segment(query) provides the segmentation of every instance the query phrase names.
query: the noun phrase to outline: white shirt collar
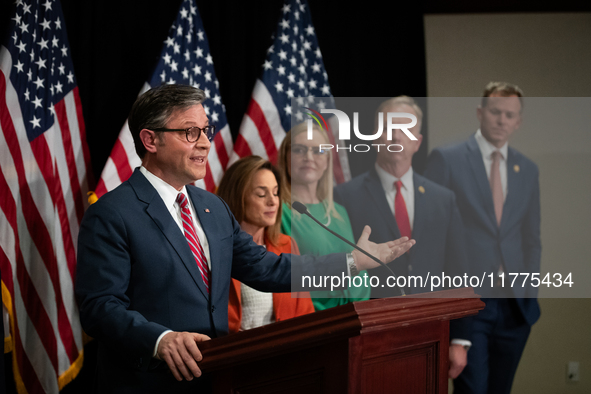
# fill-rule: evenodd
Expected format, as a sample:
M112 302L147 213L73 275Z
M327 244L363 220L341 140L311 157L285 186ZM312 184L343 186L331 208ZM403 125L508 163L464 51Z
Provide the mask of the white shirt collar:
M169 184L146 169L145 167L141 166L140 171L147 179L156 190L163 201L167 209L179 228L181 234L184 234L183 224L181 216L180 207L176 202L179 191ZM189 207L195 230L203 248L206 260L209 267L211 267L209 244L207 237L195 211L193 204L187 193L186 186L183 186L181 192L187 196L189 203Z
M490 159L493 152L497 150L501 153L502 159L507 160L508 150L508 142L505 143L501 148L497 148L488 141L486 139L482 134L481 130L479 128L475 134L475 138L480 150L484 158Z
M167 208L173 207L176 201L179 191L169 184L149 171L143 166L140 166L140 171L148 180L157 191L160 196L165 204ZM185 185L180 192L184 193L188 197Z
M402 182L402 186L408 190L414 188L413 176L413 172L412 165L409 169L401 178L398 178L389 173L385 170L376 162L375 164L375 168L383 188L386 191L395 190L394 183L399 180Z

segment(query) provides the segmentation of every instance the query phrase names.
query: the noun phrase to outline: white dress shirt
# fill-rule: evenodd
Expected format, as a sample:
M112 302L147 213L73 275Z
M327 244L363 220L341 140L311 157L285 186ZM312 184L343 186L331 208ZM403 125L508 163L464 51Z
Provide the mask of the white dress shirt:
M491 167L492 163L492 153L495 151L499 151L501 155L500 158L499 166L501 182L503 193L503 197L506 198L508 189L507 186L507 165L508 143L505 143L501 148L497 148L484 138L479 128L475 135L475 138L481 153L486 171L487 177L490 180Z
M401 193L406 205L408 217L409 219L411 230L413 229L414 219L414 190L413 171L412 167L399 179L386 171L375 162L375 168L382 185L389 206L393 214L395 215L395 204L396 190L394 183L399 180L402 182L401 189Z
M207 238L195 212L193 204L186 191L186 186L184 186L180 192L160 178L148 171L145 167L141 166L140 170L157 191L171 215L177 224L184 237L184 231L182 223L182 219L180 206L176 201L178 194L181 192L187 197L194 227L200 242L203 248L207 263L211 270L210 253Z

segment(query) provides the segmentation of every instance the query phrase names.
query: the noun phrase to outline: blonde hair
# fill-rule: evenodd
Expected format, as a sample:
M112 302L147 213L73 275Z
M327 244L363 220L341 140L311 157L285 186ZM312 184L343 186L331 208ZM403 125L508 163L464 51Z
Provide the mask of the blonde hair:
M246 215L246 193L251 185L254 177L257 172L261 170L270 170L274 175L278 184L278 194L280 202L282 197L281 191L282 187L281 177L277 169L268 161L258 156L247 156L237 161L228 168L224 174L216 194L223 199L228 205L234 216L239 223L244 222ZM265 238L276 247L279 239L282 213L281 204L279 204L274 225L265 228Z
M291 164L288 160L293 138L302 133L307 132L307 124L304 122L293 127L286 135L280 147L277 163L281 178L281 195L282 201L290 205L293 195L291 188L291 181L290 170ZM341 216L335 208L333 197L333 160L331 150L327 150L328 160L328 165L326 170L319 180L316 192L316 197L321 201L325 208L327 220L331 217L338 219L343 220ZM330 142L325 130L321 130L317 125L313 125L313 129L323 136L326 142ZM294 211L295 216L300 214Z

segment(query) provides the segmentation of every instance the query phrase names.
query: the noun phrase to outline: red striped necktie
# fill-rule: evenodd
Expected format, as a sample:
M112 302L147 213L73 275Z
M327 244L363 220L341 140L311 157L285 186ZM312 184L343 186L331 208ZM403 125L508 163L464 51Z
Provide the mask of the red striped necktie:
M396 189L395 204L395 217L400 233L402 237L406 236L410 239L412 234L411 229L409 218L406 205L403 197L401 191L402 182L399 180L394 183Z
M179 193L176 200L181 209L182 222L185 236L195 259L208 293L210 292L209 279L210 281L210 272L203 249L193 225L193 221L189 206L189 202L187 198L183 193Z

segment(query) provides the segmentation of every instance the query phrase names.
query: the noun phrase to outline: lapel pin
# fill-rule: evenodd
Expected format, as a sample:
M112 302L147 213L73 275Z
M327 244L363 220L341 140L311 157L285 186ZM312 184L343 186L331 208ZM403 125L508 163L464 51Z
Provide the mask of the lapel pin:
M513 168L515 173L519 173L520 169L519 165L515 164Z
M420 193L424 194L425 192L425 188L423 186L419 186L418 189Z
M210 210L206 208L204 211L207 213L210 213Z

